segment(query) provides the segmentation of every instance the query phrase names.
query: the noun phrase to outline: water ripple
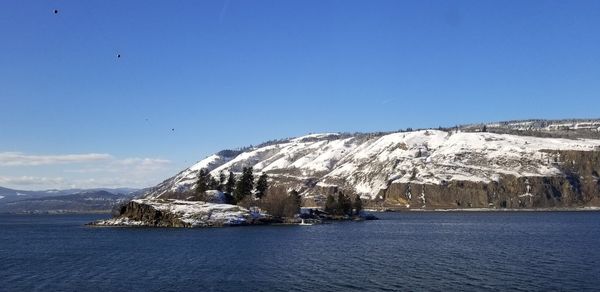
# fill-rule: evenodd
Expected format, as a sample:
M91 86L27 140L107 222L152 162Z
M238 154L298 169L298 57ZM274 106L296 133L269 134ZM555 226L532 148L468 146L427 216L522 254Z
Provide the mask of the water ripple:
M596 244L600 241L600 213L542 213L411 213L381 214L384 220L368 222L348 222L301 227L296 226L205 229L161 229L87 228L81 224L95 219L89 216L0 216L0 291L99 291L308 291L390 291L419 290L440 291L569 290L576 291L597 289L600 284L600 252Z

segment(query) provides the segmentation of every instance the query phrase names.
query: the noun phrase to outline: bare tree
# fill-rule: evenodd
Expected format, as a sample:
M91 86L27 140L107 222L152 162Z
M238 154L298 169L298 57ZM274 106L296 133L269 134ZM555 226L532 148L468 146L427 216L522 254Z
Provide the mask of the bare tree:
M269 214L274 217L279 218L291 218L299 212L300 204L301 202L300 197L297 192L293 191L289 195L285 188L281 186L277 186L269 188L266 194L261 201L261 207Z

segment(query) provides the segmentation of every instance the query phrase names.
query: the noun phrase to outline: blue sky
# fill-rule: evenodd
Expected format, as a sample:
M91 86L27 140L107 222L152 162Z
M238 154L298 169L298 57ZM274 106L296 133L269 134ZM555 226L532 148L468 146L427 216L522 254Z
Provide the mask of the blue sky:
M251 1L37 1L5 0L0 11L0 185L27 189L105 186L150 186L220 149L256 144L266 140L327 131L386 131L409 127L434 127L466 123L528 118L600 117L600 1Z

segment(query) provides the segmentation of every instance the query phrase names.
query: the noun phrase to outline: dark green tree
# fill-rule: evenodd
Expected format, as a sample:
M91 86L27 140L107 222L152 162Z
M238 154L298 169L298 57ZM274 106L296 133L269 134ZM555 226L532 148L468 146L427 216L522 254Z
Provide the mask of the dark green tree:
M353 207L356 215L359 215L360 213L363 209L363 203L360 197L360 195L357 195L353 203Z
M223 171L219 172L219 183L217 189L219 191L224 191L225 187L226 179L227 179Z
M207 170L203 168L199 170L197 178L196 187L196 193L200 195L204 195L205 192L209 189L209 185L211 176Z
M337 208L337 204L333 195L329 194L326 199L325 208L325 212L327 212L329 214L334 214Z
M259 178L256 185L256 194L257 198L261 199L266 193L268 189L268 178L267 174L263 172L261 176Z
M217 179L216 179L211 175L209 173L209 178L208 189L211 190L218 190L220 185Z
M252 167L244 167L243 170L242 175L238 181L237 181L235 189L233 195L236 201L236 202L240 202L245 198L251 195L254 188L254 180L253 171Z
M235 188L236 182L236 178L233 172L229 171L229 176L225 185L225 193L232 194L233 194Z

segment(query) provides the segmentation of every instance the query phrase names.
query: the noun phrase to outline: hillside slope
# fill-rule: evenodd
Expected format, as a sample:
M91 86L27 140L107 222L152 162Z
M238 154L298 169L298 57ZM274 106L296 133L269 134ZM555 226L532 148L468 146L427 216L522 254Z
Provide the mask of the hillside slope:
M344 134L330 133L309 135L256 147L243 151L225 151L210 156L151 189L144 197L149 198L168 198L176 194L193 189L197 172L204 167L216 177L222 172L240 173L243 167L252 166L256 172L267 172L273 185L281 185L301 191L309 204L320 204L326 194L341 190L378 201L385 205L414 208L495 207L541 207L598 205L598 183L600 139L573 139L479 132L428 130L417 131L382 134Z

